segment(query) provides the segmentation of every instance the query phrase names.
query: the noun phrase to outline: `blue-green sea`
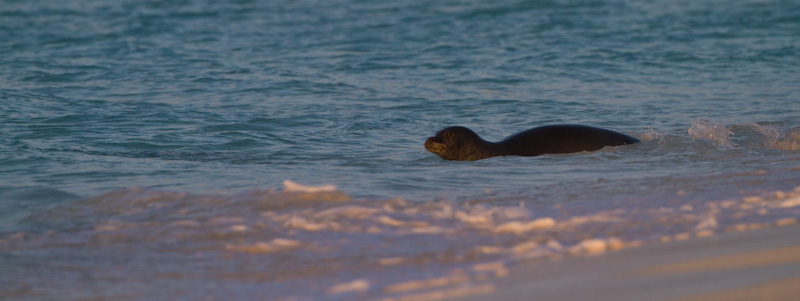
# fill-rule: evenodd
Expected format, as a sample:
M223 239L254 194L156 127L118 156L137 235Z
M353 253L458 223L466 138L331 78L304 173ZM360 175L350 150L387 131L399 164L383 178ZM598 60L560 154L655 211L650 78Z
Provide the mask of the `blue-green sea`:
M587 242L604 241L609 249L666 241L675 235L706 236L745 228L789 223L798 220L800 187L800 2L772 0L702 1L674 0L398 1L118 0L4 1L0 8L0 300L333 300L451 297L487 292L484 279L504 276L502 269L526 262L586 253ZM424 140L446 126L466 126L491 142L537 126L564 123L593 125L639 137L643 143L591 152L531 157L498 157L472 162L446 161L424 150Z

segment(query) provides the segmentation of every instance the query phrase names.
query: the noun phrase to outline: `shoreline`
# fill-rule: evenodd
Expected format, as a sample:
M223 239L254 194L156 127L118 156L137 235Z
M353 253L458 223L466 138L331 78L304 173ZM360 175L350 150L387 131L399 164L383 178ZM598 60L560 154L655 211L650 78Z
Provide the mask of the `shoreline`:
M711 236L665 243L651 244L588 256L566 257L559 260L526 264L508 268L509 272L507 277L490 280L494 287L493 292L465 297L460 300L688 300L791 300L800 294L800 232L800 225L795 224L738 232L729 232Z

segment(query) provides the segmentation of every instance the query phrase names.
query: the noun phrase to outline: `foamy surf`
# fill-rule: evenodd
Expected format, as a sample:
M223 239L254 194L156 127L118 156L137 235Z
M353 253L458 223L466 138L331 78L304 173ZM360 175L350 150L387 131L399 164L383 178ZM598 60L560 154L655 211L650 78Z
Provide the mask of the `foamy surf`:
M46 225L46 231L20 232L0 238L0 251L17 254L20 266L10 265L16 276L8 281L13 289L30 288L20 296L55 296L68 285L74 291L90 291L100 284L108 291L145 285L152 279L159 279L160 290L138 294L143 298L200 297L205 289L188 292L181 289L196 279L244 287L254 297L307 299L442 299L493 292L496 288L487 280L508 276L508 267L527 261L596 254L643 245L712 236L720 233L795 224L800 213L800 189L755 193L743 197L708 201L701 200L628 202L621 206L614 203L505 206L445 201L414 203L399 198L384 200L353 200L339 190L313 189L256 190L230 195L198 195L131 188L64 205L28 219ZM37 264L55 278L71 278L85 273L109 280L96 283L83 282L30 286L40 282L38 270L25 269L27 261L36 260L38 252L46 252L51 260ZM92 254L94 260L108 263L96 267L84 265L79 261L61 261L57 258ZM58 220L69 220L84 226L59 228ZM142 263L150 267L142 270L135 268ZM201 271L195 266L198 261L203 262Z
M285 192L298 192L311 193L328 192L337 191L337 186L330 184L318 186L310 186L304 185L294 182L290 180L285 180L283 183Z
M692 126L687 130L692 139L703 139L708 140L717 145L724 146L732 146L730 139L732 132L723 124L712 120L708 118L698 118L693 121Z
M775 149L796 151L800 149L800 127L785 129L770 125L764 125L752 122L737 124L726 125L706 117L702 117L694 120L688 132L691 139L707 140L718 146L735 147L771 148ZM655 135L649 133L644 136L650 137Z

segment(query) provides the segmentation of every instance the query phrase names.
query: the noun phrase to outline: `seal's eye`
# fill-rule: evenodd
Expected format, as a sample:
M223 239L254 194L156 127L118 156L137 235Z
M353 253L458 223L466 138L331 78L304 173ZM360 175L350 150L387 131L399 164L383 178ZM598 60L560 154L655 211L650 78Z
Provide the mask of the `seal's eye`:
M448 138L452 137L452 133L450 132L446 132L442 134L444 135L444 137Z

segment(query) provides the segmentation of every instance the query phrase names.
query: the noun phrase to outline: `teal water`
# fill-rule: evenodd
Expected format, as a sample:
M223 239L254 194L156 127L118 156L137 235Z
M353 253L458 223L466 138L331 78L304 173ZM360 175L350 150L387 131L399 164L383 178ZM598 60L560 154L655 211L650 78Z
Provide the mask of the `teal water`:
M513 261L516 257L503 253L468 253L480 246L509 247L532 237L509 238L463 218L475 212L494 223L552 217L559 223L574 217L630 207L703 208L714 202L768 193L781 201L800 183L800 5L795 1L492 1L271 1L130 1L4 1L0 8L0 262L0 282L11 283L0 294L20 299L85 298L144 299L249 298L379 298L401 294L387 289L388 284L446 274L459 267L488 260ZM642 144L575 155L494 158L473 162L445 162L423 148L423 140L445 126L462 125L493 141L529 128L553 123L579 123L612 129L642 138ZM589 237L616 237L626 241L644 241L693 229L700 220L684 218L690 222L673 226L641 225L616 232L534 234L540 242L554 240L567 247ZM718 213L714 232L744 221L768 223L798 216L793 207L765 207L770 214ZM285 179L308 185L334 184L338 193L294 196L281 191ZM329 288L358 278L370 284L341 292ZM388 258L406 258L378 269L359 263ZM638 221L657 213L628 212L622 220ZM391 222L383 217L423 223L433 228L417 229L420 224ZM329 218L327 209L342 213Z

